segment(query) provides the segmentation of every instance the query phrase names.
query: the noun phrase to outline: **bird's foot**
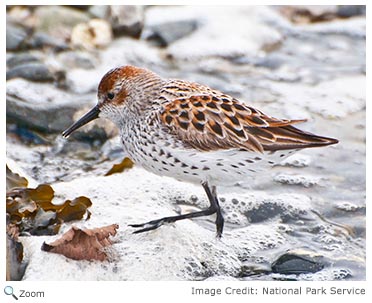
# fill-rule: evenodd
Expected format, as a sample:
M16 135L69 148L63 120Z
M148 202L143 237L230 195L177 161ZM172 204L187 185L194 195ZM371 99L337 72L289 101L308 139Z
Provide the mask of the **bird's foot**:
M169 220L173 217L166 217L159 219L150 221L142 224L131 224L128 226L135 228L139 228L144 227L141 229L137 230L133 232L135 234L145 232L156 229L166 223L174 222L173 220Z
M135 234L145 232L156 229L161 226L165 223L173 223L179 220L188 219L203 216L210 215L216 212L213 208L209 208L203 211L191 213L175 216L165 217L155 220L150 221L142 224L131 224L128 226L135 228L142 228L133 232ZM218 210L216 220L216 237L221 238L222 236L224 221L222 214L220 210Z

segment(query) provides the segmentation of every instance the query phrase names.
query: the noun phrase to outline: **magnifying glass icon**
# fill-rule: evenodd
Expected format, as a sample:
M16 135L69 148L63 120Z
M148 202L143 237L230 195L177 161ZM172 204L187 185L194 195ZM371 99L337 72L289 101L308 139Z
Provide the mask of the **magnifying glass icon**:
M18 297L14 295L14 291L12 286L7 286L4 288L4 293L7 295L9 295L13 296L14 299L18 300Z

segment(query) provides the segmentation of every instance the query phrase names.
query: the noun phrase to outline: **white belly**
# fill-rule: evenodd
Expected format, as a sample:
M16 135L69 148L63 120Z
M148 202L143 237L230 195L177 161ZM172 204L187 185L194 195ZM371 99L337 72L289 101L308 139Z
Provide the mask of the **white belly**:
M278 151L274 153L266 152L262 154L234 149L219 151L203 152L167 147L160 144L155 146L141 147L142 150L128 151L131 156L133 161L147 170L158 175L172 177L178 180L183 181L200 184L206 181L211 185L220 185L229 186L245 180L255 175L255 173L266 170L278 163L295 151Z

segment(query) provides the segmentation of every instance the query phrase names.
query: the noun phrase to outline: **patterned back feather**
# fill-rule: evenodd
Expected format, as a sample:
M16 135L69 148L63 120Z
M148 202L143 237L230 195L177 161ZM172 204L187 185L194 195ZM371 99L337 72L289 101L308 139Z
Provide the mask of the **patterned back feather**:
M214 93L196 95L178 98L166 104L160 113L160 119L165 127L167 127L171 134L182 140L185 144L202 151L237 148L245 150L258 152L311 147L326 145L337 143L337 140L319 136L299 130L291 125L293 124L305 121L306 120L283 120L274 118L266 115L260 111L244 104L236 99L224 94L220 95L218 91L211 91Z

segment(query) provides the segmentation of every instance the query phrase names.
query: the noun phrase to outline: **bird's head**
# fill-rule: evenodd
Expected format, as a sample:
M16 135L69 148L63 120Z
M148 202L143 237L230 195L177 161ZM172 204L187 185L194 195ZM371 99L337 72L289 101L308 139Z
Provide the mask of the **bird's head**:
M130 112L135 115L135 111L141 111L141 102L146 102L146 99L152 94L148 94L148 89L151 88L151 84L155 84L161 82L161 79L155 74L148 70L142 68L131 66L122 66L111 70L106 73L101 80L98 87L98 104L62 133L62 137L67 137L73 132L84 125L99 117L107 118L119 125L125 121L125 113Z

